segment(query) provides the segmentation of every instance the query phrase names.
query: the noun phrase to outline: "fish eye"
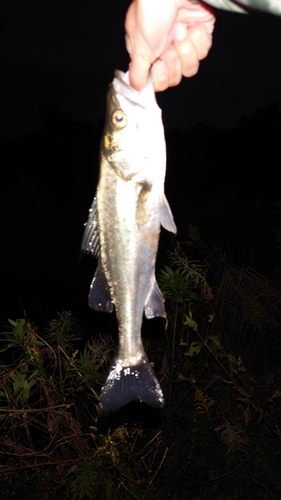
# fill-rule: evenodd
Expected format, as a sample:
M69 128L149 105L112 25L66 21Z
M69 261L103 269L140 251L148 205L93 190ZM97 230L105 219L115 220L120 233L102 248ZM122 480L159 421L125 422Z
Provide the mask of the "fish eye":
M112 114L112 116L111 120L113 125L118 128L123 128L126 126L127 122L127 117L125 113L121 110L117 109L119 110L115 110Z

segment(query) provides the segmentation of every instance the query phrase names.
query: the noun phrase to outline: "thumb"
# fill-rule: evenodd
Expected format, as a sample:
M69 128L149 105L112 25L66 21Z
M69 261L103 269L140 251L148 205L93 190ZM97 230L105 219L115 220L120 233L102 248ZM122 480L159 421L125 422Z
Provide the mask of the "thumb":
M139 91L144 88L148 80L148 77L151 65L149 61L139 54L136 54L133 58L130 65L129 69L129 73L130 81L132 87Z

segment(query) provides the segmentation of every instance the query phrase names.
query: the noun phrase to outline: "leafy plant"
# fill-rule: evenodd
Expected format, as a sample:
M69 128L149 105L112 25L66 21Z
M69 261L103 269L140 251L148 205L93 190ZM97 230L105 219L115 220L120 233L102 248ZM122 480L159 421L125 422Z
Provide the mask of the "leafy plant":
M25 319L9 320L9 328L1 336L1 351L3 359L0 372L0 452L1 456L0 477L0 500L24 495L28 499L57 500L62 497L72 500L155 500L208 498L212 499L261 498L266 500L280 497L280 441L281 379L280 354L281 291L279 285L252 268L236 268L217 247L210 248L202 241L197 229L191 226L189 238L184 244L176 244L169 263L160 274L160 285L166 300L167 320L165 341L145 340L150 357L160 367L158 374L167 404L160 412L134 404L100 421L97 414L98 393L107 373L114 346L111 336L96 334L94 338L87 339L70 312L60 313L43 332Z

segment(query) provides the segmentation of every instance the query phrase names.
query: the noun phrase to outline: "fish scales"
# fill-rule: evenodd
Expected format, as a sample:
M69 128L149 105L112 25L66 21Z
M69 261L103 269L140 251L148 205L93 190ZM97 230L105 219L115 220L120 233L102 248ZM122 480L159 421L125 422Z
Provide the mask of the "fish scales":
M101 390L99 415L104 415L117 410L131 401L138 400L155 407L162 407L164 403L163 395L158 381L151 367L142 345L141 332L143 312L148 319L158 316L165 317L164 300L155 278L155 266L161 225L175 234L176 228L172 214L164 193L164 184L166 165L166 154L164 134L160 109L156 101L151 76L145 89L139 92L130 87L128 75L116 70L114 79L108 91L106 120L101 145L100 173L96 196L91 207L82 242L82 249L95 255L99 259L97 269L90 287L89 304L95 310L111 312L115 306L119 333L119 344L107 379Z

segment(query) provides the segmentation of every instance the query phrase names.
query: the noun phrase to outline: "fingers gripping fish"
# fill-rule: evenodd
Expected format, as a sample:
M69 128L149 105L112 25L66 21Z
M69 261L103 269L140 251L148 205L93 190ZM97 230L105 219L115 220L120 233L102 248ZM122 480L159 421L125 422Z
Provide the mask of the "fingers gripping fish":
M89 291L89 306L95 310L111 312L116 309L119 332L119 344L107 379L101 390L99 415L104 415L117 410L131 401L138 400L155 407L162 407L164 403L163 394L143 348L141 337L143 311L148 319L158 316L165 317L164 300L155 278L155 265L161 225L170 232L176 233L176 228L170 208L164 193L164 184L166 165L166 149L160 109L157 104L151 77L145 88L139 92L132 88L129 83L129 75L116 70L114 79L108 91L106 120L100 149L100 175L96 194L89 215L82 242L82 249L98 257L98 265Z

